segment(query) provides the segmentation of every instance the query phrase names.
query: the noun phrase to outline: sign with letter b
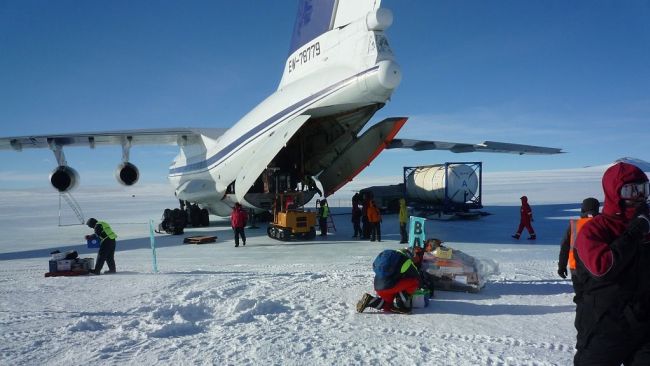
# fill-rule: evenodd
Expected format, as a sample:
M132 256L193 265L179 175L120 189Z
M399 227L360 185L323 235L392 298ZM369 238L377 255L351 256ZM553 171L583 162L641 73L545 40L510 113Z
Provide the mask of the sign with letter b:
M424 248L426 239L425 230L425 223L426 219L420 217L410 216L409 227L409 248L413 248L417 246Z

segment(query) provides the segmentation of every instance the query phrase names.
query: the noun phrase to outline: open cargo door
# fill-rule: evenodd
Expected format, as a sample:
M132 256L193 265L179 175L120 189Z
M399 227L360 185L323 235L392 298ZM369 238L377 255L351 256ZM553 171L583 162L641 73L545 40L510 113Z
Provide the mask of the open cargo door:
M247 193L256 180L262 173L277 154L286 144L291 138L304 124L311 117L308 115L299 115L294 118L283 122L280 126L266 133L266 135L257 139L257 146L252 152L251 156L246 164L246 169L242 169L237 178L235 184L235 195L238 202L244 202Z
M370 164L373 159L389 144L407 120L407 117L395 117L388 118L374 125L345 149L334 162L319 175L318 179L321 183L326 197L332 194L351 180Z

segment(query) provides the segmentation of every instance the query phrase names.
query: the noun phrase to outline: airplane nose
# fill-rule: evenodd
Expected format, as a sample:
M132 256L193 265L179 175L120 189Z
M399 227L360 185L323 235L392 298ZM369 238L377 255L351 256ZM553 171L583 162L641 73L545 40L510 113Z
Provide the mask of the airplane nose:
M402 76L400 66L396 62L388 60L384 60L379 62L379 67L378 80L381 86L387 89L394 89L400 84Z

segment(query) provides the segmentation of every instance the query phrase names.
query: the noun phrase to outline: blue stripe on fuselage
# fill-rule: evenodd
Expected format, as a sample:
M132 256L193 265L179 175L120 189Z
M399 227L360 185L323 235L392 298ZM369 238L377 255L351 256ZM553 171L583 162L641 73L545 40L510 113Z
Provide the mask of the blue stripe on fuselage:
M255 138L243 143L248 139L268 127L272 128L277 124L289 117L294 117L288 114L296 109L302 110L310 104L315 102L320 98L324 97L336 91L355 78L376 70L380 67L378 65L371 68L328 87L292 105L277 113L262 123L258 125L229 144L214 155L205 160L179 167L169 169L169 175L193 172L197 173L201 170L207 170L210 166L226 156L239 150L254 140Z

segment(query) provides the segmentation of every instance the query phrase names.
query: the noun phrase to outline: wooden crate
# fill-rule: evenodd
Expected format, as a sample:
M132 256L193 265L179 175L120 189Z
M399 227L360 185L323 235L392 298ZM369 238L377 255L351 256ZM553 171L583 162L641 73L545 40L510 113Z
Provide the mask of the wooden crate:
M186 237L183 242L186 244L201 244L212 243L216 242L217 237L215 236L189 236L191 237Z

